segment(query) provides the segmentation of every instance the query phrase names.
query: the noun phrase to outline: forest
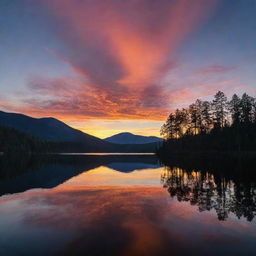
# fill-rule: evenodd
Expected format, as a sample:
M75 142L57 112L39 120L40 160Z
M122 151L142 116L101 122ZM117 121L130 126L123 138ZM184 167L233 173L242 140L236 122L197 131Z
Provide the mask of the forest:
M15 129L10 127L0 126L0 152L8 153L13 152L46 152L50 151L56 147L55 143L54 143L44 140L39 139L32 136L19 131Z
M90 152L143 152L141 153L150 152L155 152L159 143L136 144L117 144L106 142L100 139L98 144L93 141L87 141L85 140L80 142L72 141L55 141L43 139L33 136L29 134L10 127L0 125L0 156L3 152L4 154L21 153L52 153L85 152L83 153Z
M229 101L224 92L218 91L214 96L213 101L203 101L198 99L186 108L177 109L169 115L166 121L161 128L160 134L166 139L162 146L158 151L159 154L166 154L175 152L216 151L214 152L227 151L237 152L246 151L256 151L256 138L255 134L256 130L256 99L253 97L245 93L240 97L235 93Z

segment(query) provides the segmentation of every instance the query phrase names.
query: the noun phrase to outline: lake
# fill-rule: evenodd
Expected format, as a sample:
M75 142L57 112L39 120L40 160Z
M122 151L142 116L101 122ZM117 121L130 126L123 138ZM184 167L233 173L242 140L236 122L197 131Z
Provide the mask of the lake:
M256 181L254 173L249 172L226 170L226 165L219 169L198 169L192 166L184 167L178 163L171 163L166 166L162 165L154 155L91 155L81 155L42 156L0 157L0 255L130 255L148 255L256 255Z

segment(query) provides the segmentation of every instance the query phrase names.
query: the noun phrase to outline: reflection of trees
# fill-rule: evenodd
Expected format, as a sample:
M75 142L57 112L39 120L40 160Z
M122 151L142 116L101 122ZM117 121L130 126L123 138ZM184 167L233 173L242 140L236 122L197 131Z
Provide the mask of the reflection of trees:
M162 173L161 180L163 186L167 188L171 197L176 197L178 201L187 201L191 203L191 205L197 205L200 211L210 210L214 209L216 212L219 220L226 220L231 212L239 218L243 217L250 221L253 219L256 214L256 187L254 182L241 182L238 180L232 180L228 179L223 176L219 177L208 172L194 171L189 172L176 167L166 167L165 171Z

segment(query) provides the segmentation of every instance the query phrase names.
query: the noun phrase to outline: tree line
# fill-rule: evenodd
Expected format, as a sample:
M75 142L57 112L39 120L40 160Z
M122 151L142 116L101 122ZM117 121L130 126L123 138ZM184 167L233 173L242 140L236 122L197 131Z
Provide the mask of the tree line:
M144 152L154 152L156 149L156 143L143 144L139 145L133 144L122 145L104 142L98 143L91 142L62 141L58 141L46 140L35 137L27 133L21 132L14 128L0 125L0 157L2 153L28 153L56 153L79 152Z
M201 149L248 150L256 149L256 142L254 136L256 129L256 99L253 97L245 93L240 97L235 93L229 101L223 92L219 91L214 95L213 101L203 101L198 99L187 108L177 109L169 115L166 121L161 128L160 134L167 140L164 146L175 146L180 149L186 146L193 147L196 149ZM225 143L222 145L218 145L218 143Z
M15 129L10 127L0 126L0 152L6 153L19 152L24 152L28 153L37 152L47 152L52 150L56 147L55 143L54 143L44 140L39 139L19 131Z

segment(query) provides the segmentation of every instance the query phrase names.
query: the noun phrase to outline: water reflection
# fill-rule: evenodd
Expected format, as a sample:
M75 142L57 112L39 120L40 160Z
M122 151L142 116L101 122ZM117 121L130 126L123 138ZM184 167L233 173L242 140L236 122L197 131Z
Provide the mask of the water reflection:
M74 155L41 155L33 156L29 155L19 156L8 156L0 157L0 195L22 192L34 188L53 188L82 173L86 173L90 170L95 169L101 166L105 166L113 170L124 173L132 172L135 170L139 170L157 168L161 166L157 158L151 155L99 155L101 154L83 156L83 155L76 154Z
M254 178L250 176L244 179L238 173L233 176L225 172L205 171L199 171L184 167L162 166L154 156L101 156L69 156L45 157L23 159L22 165L12 163L14 167L8 168L7 159L2 161L2 179L0 183L0 189L2 193L0 200L0 255L119 255L125 256L188 255L195 251L197 255L255 255L256 224L255 219L255 193ZM14 168L17 173L12 175Z
M216 174L214 175L208 172L200 171L187 171L177 167L167 167L163 172L161 176L161 181L164 187L166 187L171 197L176 197L179 202L185 201L190 203L192 205L197 205L200 212L205 211L215 210L219 220L226 220L231 213L235 214L239 219L242 217L246 218L248 221L252 221L256 214L256 184L254 180L246 181L242 181L238 175L236 180L232 180L224 176L224 173ZM243 173L239 174L243 176Z

